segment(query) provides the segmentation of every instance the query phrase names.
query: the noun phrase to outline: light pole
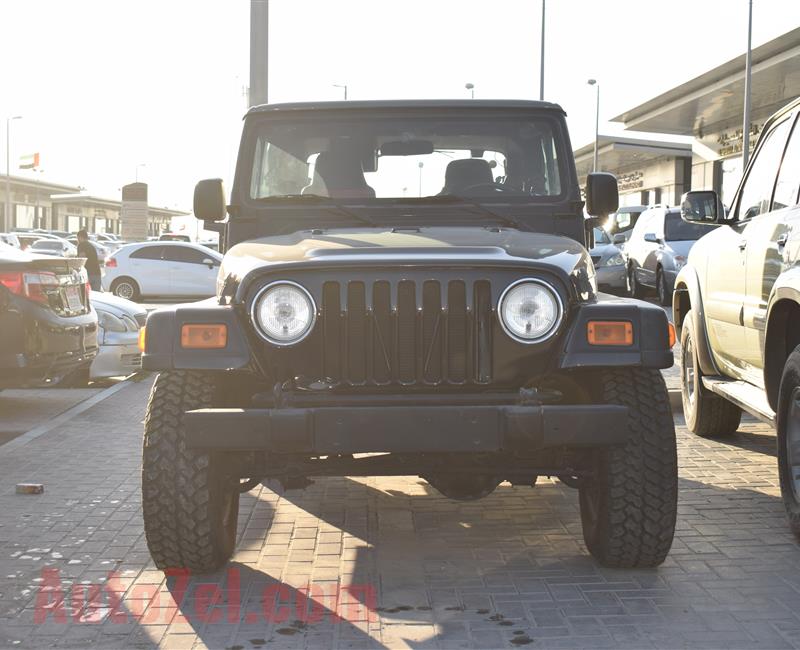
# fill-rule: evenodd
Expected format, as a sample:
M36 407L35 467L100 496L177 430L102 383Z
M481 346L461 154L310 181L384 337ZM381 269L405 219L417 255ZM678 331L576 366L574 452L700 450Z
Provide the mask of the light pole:
M344 93L344 100L347 101L348 97L348 86L345 84L333 84L333 87L340 88L342 88Z
M36 183L35 192L35 209L34 216L35 214L34 222L36 228L45 228L45 225L41 222L43 221L40 214L39 199L39 189L41 181L41 174L45 170L41 169L34 169L33 171L36 173L35 178Z
M598 151L599 129L599 85L595 79L589 79L587 82L588 84L596 87L596 108L595 131L593 163L593 172L598 171Z
M12 229L11 214L10 173L10 125L11 121L20 119L23 117L19 115L8 117L6 121L6 172L5 195L5 206L3 222L3 230L8 230Z
M419 172L419 197L422 197L422 180L423 174L424 162L420 161L418 164Z
M147 166L146 163L141 163L136 165L135 172L135 182L139 183L138 182L138 177L139 169Z
M748 1L748 29L746 59L746 64L744 94L743 137L742 148L742 172L744 173L749 160L750 124L751 104L751 53L752 31L752 0Z
M465 83L465 88L471 92L471 99L475 99L475 93L474 89L475 87L473 83Z
M544 84L545 62L545 10L546 0L542 0L541 34L540 70L540 87L539 100L543 102L544 96Z

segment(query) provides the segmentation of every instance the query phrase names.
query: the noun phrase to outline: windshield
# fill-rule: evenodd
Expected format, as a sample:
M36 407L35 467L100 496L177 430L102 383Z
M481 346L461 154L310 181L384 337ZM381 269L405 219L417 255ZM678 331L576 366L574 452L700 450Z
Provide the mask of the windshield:
M502 119L447 117L347 119L322 116L313 120L284 121L266 120L259 129L250 185L250 197L256 199L304 195L322 196L338 200L378 198L382 199L424 197L439 195L530 198L559 196L563 192L558 158L561 150L557 137L557 122L546 119Z
M715 225L707 225L699 223L690 223L683 220L679 213L667 213L665 220L665 241L693 241L697 240L718 226Z

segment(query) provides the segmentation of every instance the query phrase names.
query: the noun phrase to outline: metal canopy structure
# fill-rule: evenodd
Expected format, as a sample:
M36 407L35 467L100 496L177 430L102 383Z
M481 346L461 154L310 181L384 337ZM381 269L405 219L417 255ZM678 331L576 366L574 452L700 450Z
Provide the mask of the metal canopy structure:
M709 133L719 133L733 129L741 129L744 100L745 53L734 59L615 117L611 121L624 123L627 130L694 136L702 139ZM752 123L762 122L782 106L800 95L800 27L752 50Z
M598 140L598 169L603 170L610 170L617 171L626 167L639 166L660 158L690 158L692 154L692 144L688 142L669 141L623 136L599 135ZM576 167L579 179L584 179L587 174L592 171L594 146L593 142L574 151Z

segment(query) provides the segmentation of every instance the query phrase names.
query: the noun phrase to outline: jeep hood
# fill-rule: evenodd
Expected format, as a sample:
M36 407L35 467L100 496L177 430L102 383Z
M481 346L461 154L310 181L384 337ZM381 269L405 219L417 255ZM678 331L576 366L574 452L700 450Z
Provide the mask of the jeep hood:
M377 266L411 264L486 265L503 266L511 264L538 266L546 265L566 276L573 276L580 270L584 289L588 274L593 277L593 266L586 250L575 240L561 236L502 228L450 227L400 229L380 228L310 230L284 235L259 238L237 244L227 251L219 275L220 282L231 281L238 285L251 272L280 268L289 271L294 266L325 268L342 265L364 265Z

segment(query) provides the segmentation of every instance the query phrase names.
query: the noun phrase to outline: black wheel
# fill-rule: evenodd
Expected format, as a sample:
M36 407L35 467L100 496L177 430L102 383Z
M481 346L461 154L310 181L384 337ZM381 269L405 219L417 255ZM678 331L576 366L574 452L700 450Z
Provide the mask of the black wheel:
M705 388L702 381L703 374L698 360L697 343L693 312L691 309L684 319L681 334L681 387L683 410L687 428L693 433L702 437L715 437L731 435L736 432L741 420L742 411L735 405Z
M790 355L785 366L780 386L777 414L777 434L779 475L782 496L786 510L790 527L796 538L800 541L800 346Z
M674 426L666 385L659 370L636 368L605 369L594 376L602 403L628 406L628 438L625 444L602 452L597 456L595 478L580 485L579 491L584 540L589 551L602 565L610 567L655 567L663 562L672 544L677 512L677 456Z
M145 534L148 547L157 567L161 569L184 568L197 573L206 573L216 570L230 558L235 546L239 499L239 477L228 475L223 455L194 452L185 448L182 420L184 411L214 406L216 386L212 376L198 372L164 372L157 377L150 396L145 421L142 476L142 502Z
M110 287L110 291L115 295L119 297L134 301L137 301L140 297L140 291L138 283L130 277L120 277L113 281Z
M637 281L634 267L631 265L628 270L628 283L629 295L636 298L642 298L644 295L644 291L642 286Z
M659 303L663 306L672 305L672 289L667 286L667 281L661 268L657 269L656 283L656 287Z

